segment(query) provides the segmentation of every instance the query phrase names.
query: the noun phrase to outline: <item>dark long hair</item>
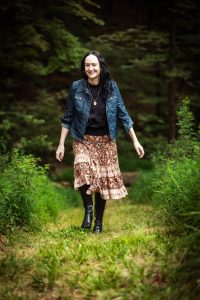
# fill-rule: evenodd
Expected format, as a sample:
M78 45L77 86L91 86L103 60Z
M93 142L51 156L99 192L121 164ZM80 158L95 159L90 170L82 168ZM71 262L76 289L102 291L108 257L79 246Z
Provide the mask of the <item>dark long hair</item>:
M108 66L105 60L105 59L98 51L92 50L85 54L81 61L81 73L82 77L86 79L88 78L86 74L85 73L85 60L87 56L91 55L91 54L96 56L99 62L100 66L100 78L102 89L102 94L104 99L107 99L111 94L112 90L111 77L110 73L108 69Z

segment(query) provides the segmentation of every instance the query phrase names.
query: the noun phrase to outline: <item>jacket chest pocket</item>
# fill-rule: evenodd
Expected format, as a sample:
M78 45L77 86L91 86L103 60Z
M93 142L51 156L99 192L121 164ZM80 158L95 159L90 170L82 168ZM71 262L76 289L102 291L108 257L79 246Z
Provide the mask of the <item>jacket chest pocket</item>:
M84 104L85 100L83 96L81 94L77 94L76 96L75 94L75 109L78 111L82 111L83 109Z
M107 104L109 111L114 112L117 110L117 96L114 95L107 100Z

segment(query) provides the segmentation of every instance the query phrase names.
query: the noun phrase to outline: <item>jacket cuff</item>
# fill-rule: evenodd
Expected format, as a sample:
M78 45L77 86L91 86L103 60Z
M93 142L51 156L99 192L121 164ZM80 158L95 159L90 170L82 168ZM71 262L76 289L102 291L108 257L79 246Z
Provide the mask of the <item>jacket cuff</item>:
M132 119L130 117L128 126L125 127L126 134L127 133L128 133L130 128L134 126L133 125L134 123Z
M70 126L68 124L62 123L61 122L61 126L67 129L70 129Z

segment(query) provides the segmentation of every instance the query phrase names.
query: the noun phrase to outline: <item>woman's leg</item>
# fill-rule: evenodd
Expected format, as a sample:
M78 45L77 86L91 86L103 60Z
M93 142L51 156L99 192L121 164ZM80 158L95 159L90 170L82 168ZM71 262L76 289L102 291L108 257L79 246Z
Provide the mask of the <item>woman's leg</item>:
M103 217L106 203L106 199L105 201L101 196L100 193L95 193L95 224L93 229L93 233L98 233L102 231L102 225Z
M85 212L84 219L82 223L81 228L90 228L92 223L93 217L93 206L92 195L85 194L89 186L85 184L79 188L85 210Z

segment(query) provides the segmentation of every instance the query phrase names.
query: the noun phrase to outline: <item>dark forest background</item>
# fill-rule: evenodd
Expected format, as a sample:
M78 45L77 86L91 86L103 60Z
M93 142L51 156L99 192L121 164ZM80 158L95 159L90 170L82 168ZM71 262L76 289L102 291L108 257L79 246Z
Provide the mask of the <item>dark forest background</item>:
M117 82L129 111L135 122L135 129L146 150L147 158L155 149L164 147L168 141L174 141L177 135L176 121L177 122L176 110L183 97L189 96L191 101L191 108L198 122L200 107L199 95L200 91L200 61L199 57L200 37L200 13L198 1L189 0L179 1L105 1L101 0L97 1L84 0L80 1L43 1L17 0L13 1L1 1L0 8L1 35L0 58L1 72L0 151L5 153L13 147L18 147L43 158L45 162L54 162L54 153L58 143L60 131L60 117L63 113L69 88L72 81L80 78L79 66L81 57L88 49L96 49L103 53L109 65L112 76ZM128 140L122 133L119 140ZM119 150L123 152L123 146Z
M0 176L0 278L3 283L0 287L0 298L5 299L60 299L80 297L87 299L199 299L200 270L199 266L200 240L200 146L199 142L200 100L200 2L196 0L159 1L155 0L125 0L121 1L107 0L43 0L1 0L0 8ZM129 175L128 197L120 202L110 201L112 206L105 221L105 232L97 238L79 228L82 203L79 194L73 190L73 160L71 138L67 138L65 159L62 163L56 162L55 153L59 141L61 128L60 119L64 111L71 81L80 79L80 60L87 50L97 49L105 56L113 78L117 82L128 110L134 121L134 127L139 140L145 150L145 159L139 160L129 137L120 129L118 143L120 168L124 177Z

